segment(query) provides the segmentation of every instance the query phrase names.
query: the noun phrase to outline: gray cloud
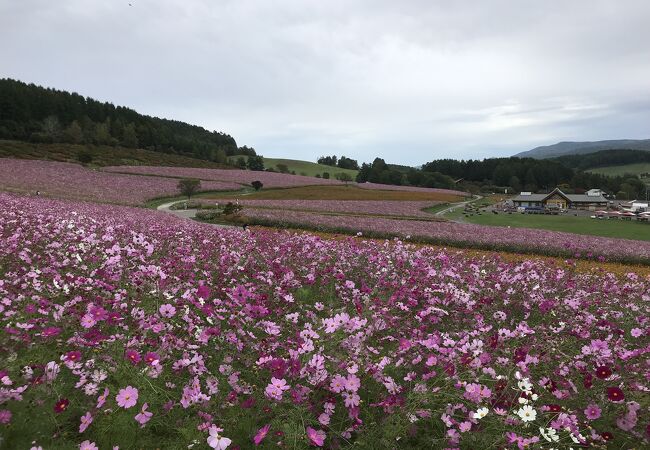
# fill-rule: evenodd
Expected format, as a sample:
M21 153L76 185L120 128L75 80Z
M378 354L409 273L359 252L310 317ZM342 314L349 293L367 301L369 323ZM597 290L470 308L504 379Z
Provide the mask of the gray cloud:
M343 153L366 161L378 155L392 162L416 164L438 157L481 157L503 155L562 140L587 140L649 137L650 111L650 4L645 0L508 1L504 0L475 1L305 0L254 1L250 0L58 0L0 0L0 75L69 90L131 107L144 113L183 120L231 133L240 143L255 146L263 155L314 159L321 154Z

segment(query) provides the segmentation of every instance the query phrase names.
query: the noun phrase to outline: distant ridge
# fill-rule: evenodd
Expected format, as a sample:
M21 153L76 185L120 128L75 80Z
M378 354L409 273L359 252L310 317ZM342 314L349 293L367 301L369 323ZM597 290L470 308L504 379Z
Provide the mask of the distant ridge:
M591 153L603 150L618 149L641 150L650 151L650 138L643 140L608 140L588 142L561 142L552 145L536 147L536 148L516 154L515 157L528 157L538 159L547 159L567 155Z

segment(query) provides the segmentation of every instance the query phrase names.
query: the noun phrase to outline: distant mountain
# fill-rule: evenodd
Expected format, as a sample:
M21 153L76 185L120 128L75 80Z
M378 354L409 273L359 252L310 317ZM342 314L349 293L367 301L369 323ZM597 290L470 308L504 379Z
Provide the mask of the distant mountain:
M650 151L650 138L643 140L609 140L589 142L562 142L552 145L536 147L534 149L519 153L513 156L520 157L528 157L538 159L544 159L557 157L567 155L584 154L597 152L602 150L621 149Z

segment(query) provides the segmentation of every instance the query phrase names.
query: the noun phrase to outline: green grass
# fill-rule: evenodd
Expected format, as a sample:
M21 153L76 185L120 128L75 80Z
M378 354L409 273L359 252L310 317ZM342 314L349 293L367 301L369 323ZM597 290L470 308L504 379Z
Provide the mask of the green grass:
M589 169L585 170L589 172L610 176L622 176L628 174L639 175L637 174L643 173L650 172L650 163L646 162L647 163L637 163L624 165L614 166L601 167Z
M41 144L17 141L0 140L0 158L34 159L78 163L77 156L82 150L92 155L93 159L90 166L99 167L117 165L139 165L216 168L233 168L225 165L197 159L181 155L163 153L140 149L104 146L67 144L63 143L51 144Z
M547 215L533 215L517 213L507 214L501 213L497 215L484 211L479 215L475 215L468 217L463 217L464 221L475 224L501 226L508 226L520 228L532 228L541 229L579 234L650 241L650 224L645 222L599 219L592 219L588 217L577 217L570 215L551 216Z
M265 168L272 168L277 170L277 164L283 164L287 165L290 171L294 171L298 175L315 176L318 174L322 175L324 172L328 172L333 180L337 173L348 173L353 179L357 177L358 171L354 170L338 168L307 161L300 160L273 158L269 158L263 157ZM237 155L229 157L229 161L236 161L242 155ZM243 156L245 160L248 157Z

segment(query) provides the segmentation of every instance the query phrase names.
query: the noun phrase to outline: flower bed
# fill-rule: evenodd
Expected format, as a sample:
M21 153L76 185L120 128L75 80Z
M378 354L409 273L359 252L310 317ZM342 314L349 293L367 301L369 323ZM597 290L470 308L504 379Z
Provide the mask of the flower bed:
M464 197L470 196L470 194L466 192L454 190L434 188L419 187L413 186L405 186L389 185L367 182L362 183L358 183L356 184L359 188L375 190L395 190L417 192L435 192L452 195Z
M574 448L591 445L616 448L648 447L649 429L647 362L650 326L650 281L631 274L622 279L610 274L582 274L541 260L509 263L494 257L471 258L460 252L411 247L398 241L326 240L303 233L219 229L148 210L0 194L0 348L0 434L5 448L236 448L314 448Z
M249 185L255 180L261 181L266 188L279 187L291 187L313 185L342 185L342 183L336 180L319 179L314 177L259 171L234 170L194 168L172 167L142 166L113 166L103 168L104 171L113 172L139 174L185 178L195 178L203 180L209 180L233 183L238 183L240 188L244 185Z
M497 227L439 221L402 220L373 217L355 217L333 216L309 212L247 208L243 214L252 219L254 223L304 228L328 231L338 231L371 233L376 236L407 236L428 242L498 250L525 252L549 255L590 258L602 257L612 261L623 261L650 264L650 242L582 235L544 230L520 228Z
M139 205L152 198L178 194L177 179L169 178L129 175L102 172L88 169L80 165L69 163L33 160L0 159L0 189L35 193L39 191L46 196L131 205ZM236 183L208 181L201 184L201 190L231 190L240 188Z
M253 208L265 208L279 210L296 210L337 213L415 217L435 219L433 215L421 210L441 203L434 201L367 201L347 200L343 201L323 200L248 200L244 198L238 199L219 199L218 202L223 203L229 201L238 201L241 205ZM217 200L201 201L205 204L214 205Z

